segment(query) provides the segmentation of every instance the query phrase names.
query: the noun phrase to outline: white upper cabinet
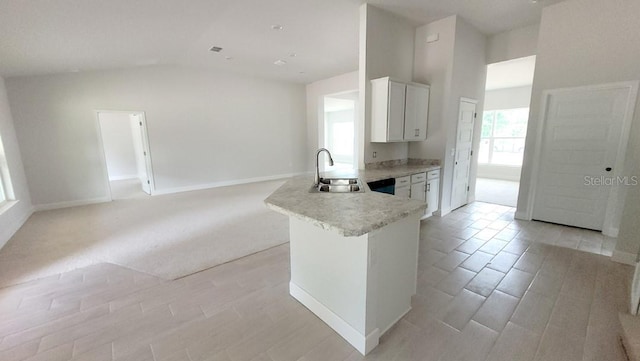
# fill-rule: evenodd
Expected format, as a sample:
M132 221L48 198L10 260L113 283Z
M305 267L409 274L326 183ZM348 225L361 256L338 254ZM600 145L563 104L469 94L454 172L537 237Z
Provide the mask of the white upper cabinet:
M421 141L426 140L428 111L428 103L430 92L430 88L426 85L411 83L406 85L405 106L404 135L404 140L409 141Z
M415 83L403 83L386 77L372 80L372 142L397 142L426 140L429 93L429 86Z

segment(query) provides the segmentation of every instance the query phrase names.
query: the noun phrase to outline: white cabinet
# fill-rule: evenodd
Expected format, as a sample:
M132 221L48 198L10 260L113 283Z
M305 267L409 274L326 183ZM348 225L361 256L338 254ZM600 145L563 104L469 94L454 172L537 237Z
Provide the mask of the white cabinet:
M421 172L423 173L419 173L411 175L411 189L410 198L424 202L426 202L426 172Z
M411 183L410 176L406 176L402 177L396 178L396 181L394 194L397 196L404 198L410 198L411 187Z
M414 83L406 84L405 103L404 140L409 141L419 141L426 140L427 127L428 105L429 94L430 90L428 86Z
M371 126L371 142L397 142L426 140L429 95L430 87L424 84L399 82L386 77L372 80L372 103Z
M439 209L439 186L440 170L435 170L427 172L426 191L426 196L427 208L424 216L430 216Z

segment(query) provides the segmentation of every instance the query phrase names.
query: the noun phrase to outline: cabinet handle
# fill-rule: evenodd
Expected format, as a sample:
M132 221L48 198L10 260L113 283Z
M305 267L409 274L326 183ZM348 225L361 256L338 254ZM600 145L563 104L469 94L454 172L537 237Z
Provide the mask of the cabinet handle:
M430 183L429 183L426 185L427 187L426 191L429 192L430 190Z
M415 129L415 135L416 137L419 136L419 129Z

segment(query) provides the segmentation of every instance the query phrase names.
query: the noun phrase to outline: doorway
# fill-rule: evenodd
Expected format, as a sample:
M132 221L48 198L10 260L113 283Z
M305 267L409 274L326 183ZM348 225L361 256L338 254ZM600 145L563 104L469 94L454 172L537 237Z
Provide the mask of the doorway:
M149 145L146 128L146 120L143 112L113 111L98 111L97 115L104 158L104 166L111 200L142 198L152 194L154 188Z
M356 117L358 113L358 91L351 91L342 93L324 96L323 107L323 117L322 130L320 140L320 147L328 148L332 155L334 162L333 169L353 169L357 168L356 144L355 132ZM328 165L328 158L325 158L325 169Z
M536 56L530 56L488 65L482 121L479 152L477 157L478 165L475 199L484 202L516 207L519 190L519 185L529 113L529 109L535 65Z

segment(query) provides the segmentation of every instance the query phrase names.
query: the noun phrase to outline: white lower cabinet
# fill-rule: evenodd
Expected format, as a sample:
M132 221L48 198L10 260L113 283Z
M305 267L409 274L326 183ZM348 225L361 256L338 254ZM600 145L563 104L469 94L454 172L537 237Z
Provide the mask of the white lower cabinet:
M402 177L396 178L396 181L394 194L397 196L404 198L410 198L411 184L411 180L410 176L406 176Z
M421 172L423 173L418 173L411 175L411 191L410 198L412 199L419 200L426 203L426 172Z
M410 198L411 192L411 187L408 185L404 186L398 187L395 188L395 195L399 197L406 198Z
M425 214L426 218L434 214L432 213L439 209L439 186L440 170L435 170L428 172L427 176L426 187L426 196L427 208Z
M417 173L407 176L396 178L395 191L395 195L399 197L418 200L427 203L427 208L425 212L425 218L434 214L432 213L439 209L439 186L440 170L436 169L428 172Z

